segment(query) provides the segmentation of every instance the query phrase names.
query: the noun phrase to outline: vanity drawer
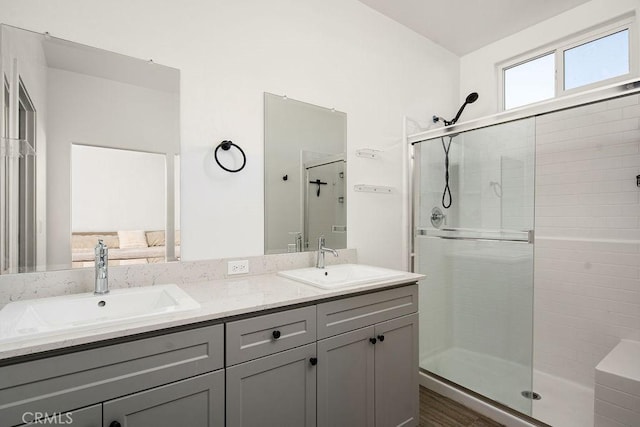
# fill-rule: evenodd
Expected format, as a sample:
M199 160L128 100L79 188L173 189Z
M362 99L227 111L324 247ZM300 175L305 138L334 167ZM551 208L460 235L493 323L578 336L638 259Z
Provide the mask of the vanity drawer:
M236 364L310 343L316 341L316 306L310 306L232 322L226 323L226 347L227 367Z
M318 339L322 339L349 331L368 326L418 311L418 284L411 285L354 297L341 299L317 305L318 332Z
M24 412L63 412L76 408L93 404L215 370L223 368L224 326L221 324L153 337L16 364L0 367L0 418L3 426L20 424Z

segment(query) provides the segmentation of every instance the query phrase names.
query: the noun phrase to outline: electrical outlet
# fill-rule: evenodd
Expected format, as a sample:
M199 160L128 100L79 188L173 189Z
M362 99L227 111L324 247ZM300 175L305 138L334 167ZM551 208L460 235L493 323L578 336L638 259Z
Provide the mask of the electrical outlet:
M227 274L230 275L245 274L249 273L249 264L248 260L237 260L235 261L228 261L228 269Z

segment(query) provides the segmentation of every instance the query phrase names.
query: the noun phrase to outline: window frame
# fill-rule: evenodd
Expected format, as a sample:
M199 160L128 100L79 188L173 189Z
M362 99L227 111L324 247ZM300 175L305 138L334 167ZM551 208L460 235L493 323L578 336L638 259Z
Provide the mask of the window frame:
M635 13L608 22L545 45L496 64L498 84L498 97L499 111L509 111L556 99L563 96L581 92L627 80L638 75L638 46ZM564 78L565 74L564 53L569 50L625 30L628 30L629 44L629 69L628 73L566 90L564 88ZM505 110L505 71L552 53L555 61L554 97Z

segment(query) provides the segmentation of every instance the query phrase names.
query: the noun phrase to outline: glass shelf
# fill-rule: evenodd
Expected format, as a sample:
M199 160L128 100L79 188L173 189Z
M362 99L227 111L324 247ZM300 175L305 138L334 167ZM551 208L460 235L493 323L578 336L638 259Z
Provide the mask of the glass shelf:
M0 138L0 157L19 158L25 156L35 156L36 154L34 148L30 145L28 141L23 139L5 138Z

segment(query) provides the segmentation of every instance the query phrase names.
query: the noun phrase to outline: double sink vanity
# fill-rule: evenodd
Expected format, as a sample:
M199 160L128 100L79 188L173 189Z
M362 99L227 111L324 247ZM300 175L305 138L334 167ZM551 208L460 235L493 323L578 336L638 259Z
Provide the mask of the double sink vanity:
M163 285L113 290L105 295L81 294L12 302L0 310L0 420L3 427L48 421L48 425L100 426L104 427L189 426L390 426L418 424L417 283L421 275L355 264L336 264L323 269L313 267L252 276L180 285Z

